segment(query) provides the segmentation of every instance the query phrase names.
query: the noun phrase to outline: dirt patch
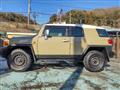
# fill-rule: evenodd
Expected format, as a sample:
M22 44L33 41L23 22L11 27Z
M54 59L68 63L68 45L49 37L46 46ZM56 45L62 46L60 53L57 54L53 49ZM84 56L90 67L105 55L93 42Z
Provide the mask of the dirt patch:
M41 90L44 86L45 88L50 87L59 87L60 85L60 83L43 83L39 84L30 86L24 86L20 89L23 90L36 89L37 89Z

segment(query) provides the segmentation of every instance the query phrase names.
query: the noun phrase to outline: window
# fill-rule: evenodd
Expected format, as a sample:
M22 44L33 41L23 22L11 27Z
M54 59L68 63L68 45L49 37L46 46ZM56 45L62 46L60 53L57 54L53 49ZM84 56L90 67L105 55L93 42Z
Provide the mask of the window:
M72 37L83 37L84 36L83 31L84 30L80 27L69 27L69 36Z
M49 33L50 36L55 36L60 37L68 35L67 34L67 28L63 26L48 26L44 29L47 30L48 28L50 32ZM45 32L45 31L44 30L44 32Z
M108 34L105 29L96 29L100 37L108 37Z

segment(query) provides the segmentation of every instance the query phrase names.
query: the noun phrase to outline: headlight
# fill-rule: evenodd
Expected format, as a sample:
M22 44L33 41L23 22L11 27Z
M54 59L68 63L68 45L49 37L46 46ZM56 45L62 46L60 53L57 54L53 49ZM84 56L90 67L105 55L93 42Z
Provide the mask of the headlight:
M9 44L9 40L5 39L7 40L3 40L3 46L8 46Z

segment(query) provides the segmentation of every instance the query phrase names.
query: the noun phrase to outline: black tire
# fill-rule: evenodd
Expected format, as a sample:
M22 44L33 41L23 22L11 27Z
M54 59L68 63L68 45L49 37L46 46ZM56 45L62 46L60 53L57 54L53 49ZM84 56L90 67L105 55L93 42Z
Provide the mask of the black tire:
M98 72L103 70L106 62L104 54L98 51L97 51L93 50L95 51L90 51L85 55L83 63L84 63L85 68L89 71L94 72Z
M9 56L8 63L9 66L12 70L17 71L25 71L29 69L32 63L32 60L29 54L23 50L21 49L16 49L12 51Z

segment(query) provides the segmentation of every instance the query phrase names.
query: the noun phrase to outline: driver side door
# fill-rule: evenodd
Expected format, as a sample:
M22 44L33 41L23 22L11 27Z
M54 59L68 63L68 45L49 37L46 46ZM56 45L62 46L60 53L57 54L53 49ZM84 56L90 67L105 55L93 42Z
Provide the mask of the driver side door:
M38 47L39 51L38 49L39 54L39 58L61 58L69 55L70 53L70 37L68 37L68 32L67 27L63 26L46 26L43 32L43 36L41 37L39 37L38 42ZM48 36L46 40L44 34L45 30L49 30L49 36Z

